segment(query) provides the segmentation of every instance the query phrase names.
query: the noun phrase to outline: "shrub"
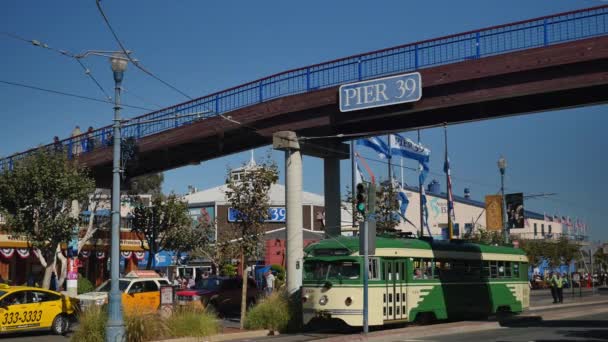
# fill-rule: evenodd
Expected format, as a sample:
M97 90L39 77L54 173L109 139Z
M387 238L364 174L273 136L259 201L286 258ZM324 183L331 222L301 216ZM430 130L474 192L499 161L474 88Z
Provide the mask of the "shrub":
M216 334L219 332L219 323L216 316L212 313L205 310L200 310L189 308L182 308L176 310L171 316L166 319L166 323L170 336L175 338L180 337L201 337Z
M272 266L271 264L271 270L275 272L273 273L276 273L277 279L283 281L285 280L285 276L286 272L285 268L281 265L277 264L273 264Z
M234 265L230 264L223 264L221 268L221 272L220 272L222 276L231 277L233 277L237 275L236 267Z
M107 320L107 310L94 306L85 311L78 314L79 326L72 336L70 341L89 342L105 342L105 331Z
M144 315L140 314L131 314L125 316L126 342L140 342L157 340L166 336L168 331L165 321L157 315L153 314Z
M91 292L95 289L94 285L85 277L81 275L79 275L77 283L77 293L80 294Z
M268 329L271 333L275 331L285 331L290 318L287 295L285 291L278 291L265 299L251 309L246 316L245 325L246 329Z

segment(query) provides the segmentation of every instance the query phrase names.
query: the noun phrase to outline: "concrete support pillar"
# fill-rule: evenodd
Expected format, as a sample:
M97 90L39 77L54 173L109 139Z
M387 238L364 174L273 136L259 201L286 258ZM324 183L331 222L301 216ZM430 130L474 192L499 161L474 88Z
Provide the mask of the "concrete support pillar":
M299 291L302 284L303 252L303 228L302 199L302 158L299 144L295 132L285 131L275 133L273 137L273 148L285 151L285 172L286 194L286 239L287 247L286 264L287 289L290 295Z
M324 160L324 186L325 208L325 231L328 236L337 236L341 235L341 205L340 168L340 161L338 158L330 157L326 157Z

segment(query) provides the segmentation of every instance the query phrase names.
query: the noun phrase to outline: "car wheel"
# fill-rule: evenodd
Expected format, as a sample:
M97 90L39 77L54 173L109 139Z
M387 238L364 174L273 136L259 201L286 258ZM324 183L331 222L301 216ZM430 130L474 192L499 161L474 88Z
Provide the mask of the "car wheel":
M53 321L51 329L54 334L60 335L64 335L68 332L69 328L69 321L66 316L60 314L58 315L57 315Z

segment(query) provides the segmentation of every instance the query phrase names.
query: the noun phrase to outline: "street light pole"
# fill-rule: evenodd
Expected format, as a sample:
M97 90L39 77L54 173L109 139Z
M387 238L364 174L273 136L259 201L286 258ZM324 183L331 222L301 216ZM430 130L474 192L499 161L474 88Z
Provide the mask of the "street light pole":
M122 53L114 53L110 59L112 69L115 83L115 99L113 129L113 175L112 198L111 208L112 212L111 249L111 290L109 294L109 302L108 321L106 331L106 341L110 342L123 341L125 336L125 331L122 312L121 294L119 290L119 270L120 248L120 202L121 144L120 95L122 79L127 66L127 60Z
M503 216L502 214L503 226L503 238L505 244L509 243L509 232L507 216L506 208L506 204L504 188L504 178L505 172L507 165L506 159L501 156L497 163L500 171L501 177L501 186L502 206L502 210Z

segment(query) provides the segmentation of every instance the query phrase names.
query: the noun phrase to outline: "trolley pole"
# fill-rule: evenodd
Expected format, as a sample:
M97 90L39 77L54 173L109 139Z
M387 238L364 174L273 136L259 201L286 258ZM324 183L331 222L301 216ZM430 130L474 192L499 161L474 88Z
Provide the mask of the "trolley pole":
M364 282L363 293L363 331L365 335L369 332L368 319L368 292L369 270L369 234L369 223L366 219L361 225L363 235L364 262L364 267L363 278Z

